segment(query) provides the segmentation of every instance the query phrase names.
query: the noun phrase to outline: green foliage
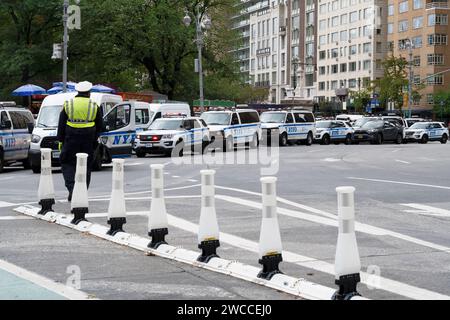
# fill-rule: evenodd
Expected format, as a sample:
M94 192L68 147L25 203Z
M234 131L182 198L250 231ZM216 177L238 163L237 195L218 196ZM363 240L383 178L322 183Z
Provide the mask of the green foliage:
M450 91L441 91L434 95L434 112L437 117L442 120L445 119L449 119L450 117Z
M366 106L370 103L371 99L371 91L368 89L363 89L359 91L352 91L350 92L350 96L353 100L353 105L355 109L356 112L360 113L364 111L365 106Z

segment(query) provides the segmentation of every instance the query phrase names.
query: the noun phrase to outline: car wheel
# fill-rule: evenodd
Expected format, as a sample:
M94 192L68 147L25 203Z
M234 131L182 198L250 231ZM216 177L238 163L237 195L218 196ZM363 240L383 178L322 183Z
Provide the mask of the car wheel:
M383 144L383 136L380 134L378 134L377 137L376 144L380 145Z
M210 141L206 140L205 139L202 143L202 154L205 154L208 150L208 148L211 143Z
M423 144L427 144L429 140L429 139L428 135L423 135L421 140L420 143Z
M31 169L31 159L29 157L26 159L22 160L22 164L25 170L27 170Z
M322 139L322 145L329 145L331 142L330 136L327 133Z
M146 156L146 152L145 152L141 150L136 150L136 156L139 158L145 158Z
M171 152L175 155L179 157L183 157L184 155L184 142L181 140L177 142L175 147L174 150L176 152Z
M286 133L283 133L280 137L280 146L283 147L287 146L288 142L288 137Z
M312 132L308 133L308 136L306 141L306 145L308 146L312 146L312 145L314 141L314 139L312 133L310 133Z
M402 144L403 142L403 138L401 134L398 134L396 140L396 144Z
M346 137L345 141L345 145L351 145L352 143L352 137L349 133Z
M0 151L0 173L2 173L4 169L4 164L3 153L4 152Z
M440 142L442 143L440 144L446 144L448 140L448 137L445 133L442 137Z

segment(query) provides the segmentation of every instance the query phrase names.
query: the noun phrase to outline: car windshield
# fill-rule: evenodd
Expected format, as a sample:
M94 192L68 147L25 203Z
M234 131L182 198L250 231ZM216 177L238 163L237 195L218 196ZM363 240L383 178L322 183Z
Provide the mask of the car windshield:
M37 124L38 129L39 128L58 128L59 118L62 108L62 106L46 106L42 108L41 108Z
M331 128L332 122L330 121L320 121L316 123L316 128Z
M285 123L286 115L285 113L263 113L261 116L261 122L264 123Z
M398 118L384 118L382 119L386 119L385 120L398 125L401 126L403 126L403 122L402 119Z
M365 124L371 121L375 121L377 119L369 118L361 118L363 119L358 119L354 124L353 126L356 127L361 127Z
M366 123L362 126L362 129L374 129L378 128L383 127L384 123L383 121L370 121Z
M181 120L175 119L171 120L163 119L157 119L149 128L149 130L181 130L182 128L183 121Z
M228 125L230 124L231 114L227 113L205 113L200 117L209 125Z
M409 128L414 129L426 129L430 126L429 125L428 123L423 123L417 122L419 123L416 123Z
M406 120L408 126L411 127L415 124L423 121L421 120Z

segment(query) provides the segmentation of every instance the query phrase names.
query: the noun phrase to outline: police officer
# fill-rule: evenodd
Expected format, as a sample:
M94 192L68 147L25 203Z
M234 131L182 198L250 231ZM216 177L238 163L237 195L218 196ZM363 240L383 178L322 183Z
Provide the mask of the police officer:
M69 192L68 202L72 201L72 195L75 183L76 164L77 160L76 153L84 153L88 154L87 180L87 186L89 187L95 149L98 145L97 141L103 127L103 118L102 109L94 102L90 98L90 92L93 86L91 82L80 82L75 86L75 90L78 91L78 95L71 100L65 102L64 107L60 115L58 130L58 140L60 144L61 155L60 160L66 187Z

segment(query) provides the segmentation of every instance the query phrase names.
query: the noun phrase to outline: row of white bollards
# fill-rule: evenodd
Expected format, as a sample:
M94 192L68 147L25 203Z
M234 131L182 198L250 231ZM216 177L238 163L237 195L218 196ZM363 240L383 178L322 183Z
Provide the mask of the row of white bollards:
M341 187L336 189L338 196L338 208L339 230L335 261L335 268L336 284L340 287L331 299L336 300L349 300L360 295L357 291L357 285L360 281L361 264L355 234L355 212L354 199L355 187ZM277 177L266 177L261 179L262 189L262 221L259 245L259 263L263 267L257 277L270 281L276 274L280 274L279 265L283 260L282 254L283 250L278 220L277 197L276 187ZM201 254L198 258L198 262L207 263L213 258L218 258L217 250L220 246L220 234L215 205L215 170L210 170L201 170L202 191L201 210L198 235L198 248L202 250ZM148 217L148 234L151 240L147 247L155 250L166 242L169 226L164 194L164 165L151 165L152 198L150 211ZM107 235L114 236L123 230L123 226L126 222L126 210L124 188L124 160L113 159L112 190L108 213L108 223L111 227ZM76 181L72 199L71 210L74 217L71 223L76 225L85 220L85 215L89 212L88 193L86 179L88 155L84 154L77 154L77 160ZM44 215L52 211L52 206L55 202L55 196L51 171L51 149L42 149L42 170L38 192L41 208L40 214Z

